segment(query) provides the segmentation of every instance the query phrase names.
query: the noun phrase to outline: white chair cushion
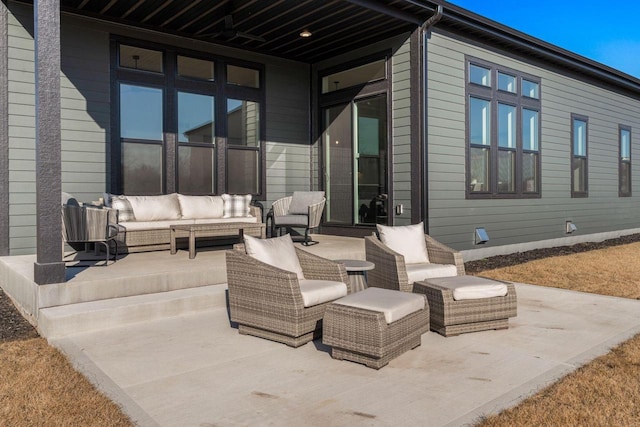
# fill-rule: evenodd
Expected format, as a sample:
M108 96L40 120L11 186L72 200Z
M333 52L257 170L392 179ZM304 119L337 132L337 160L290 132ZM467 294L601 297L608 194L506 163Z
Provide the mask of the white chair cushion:
M453 290L453 300L461 300L500 297L506 296L508 292L507 284L484 278L472 276L459 276L457 277L447 277L430 279L428 283L444 288Z
M296 273L299 280L304 279L303 272L297 256L293 242L289 234L287 234L281 237L266 239L259 239L248 235L244 235L244 240L246 253L256 259L272 266L288 271Z
M457 276L457 270L456 265L446 264L418 263L416 264L406 264L406 270L408 277L408 283L410 284L415 282L438 277L446 277Z
M174 192L173 194L152 196L126 196L132 207L136 221L156 221L181 219L181 211L177 196Z
M418 224L406 226L391 226L377 225L377 227L381 242L394 251L404 256L405 264L422 263L428 263L429 261L424 233L423 222Z
M201 219L205 218L210 219L223 217L223 207L224 203L221 196L194 196L178 194L178 199L183 219Z
M416 294L397 291L386 289L371 287L359 292L351 294L334 302L335 303L384 313L386 323L390 324L412 313L416 312L425 308L426 300L425 296L421 294Z
M302 295L304 307L309 307L338 299L347 295L348 291L347 285L341 282L322 280L311 280L305 279L299 281L300 290Z
M168 234L171 225L186 225L195 223L193 219L181 219L179 220L151 221L139 221L123 222L119 223L122 229L129 231L156 230L165 229Z
M223 209L223 218L227 218L246 217L250 216L250 206L252 195L234 195L224 194L221 196L224 202Z

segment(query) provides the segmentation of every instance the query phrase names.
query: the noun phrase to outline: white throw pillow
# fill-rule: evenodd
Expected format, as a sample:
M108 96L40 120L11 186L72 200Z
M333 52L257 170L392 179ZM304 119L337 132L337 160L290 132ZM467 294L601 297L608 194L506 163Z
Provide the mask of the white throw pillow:
M136 221L149 221L170 220L181 219L181 212L177 196L174 192L173 194L153 196L127 196L127 199L130 203L133 209Z
M293 242L289 234L280 237L267 239L261 239L246 235L244 235L244 240L246 253L256 259L265 263L281 269L295 273L300 281L304 279L303 272L297 256Z
M223 218L223 207L224 203L221 196L194 196L178 194L178 198L183 219L207 219Z
M133 209L131 205L126 196L122 195L111 195L111 193L106 201L108 200L107 206L117 210L117 222L125 222L136 221Z
M406 264L421 263L428 263L429 261L424 233L423 222L418 224L405 226L391 226L377 225L378 232L380 236L380 240L388 247L392 250L404 256Z
M250 216L250 206L252 195L234 195L224 194L220 197L222 197L224 204L223 208L224 210L223 218L246 217Z

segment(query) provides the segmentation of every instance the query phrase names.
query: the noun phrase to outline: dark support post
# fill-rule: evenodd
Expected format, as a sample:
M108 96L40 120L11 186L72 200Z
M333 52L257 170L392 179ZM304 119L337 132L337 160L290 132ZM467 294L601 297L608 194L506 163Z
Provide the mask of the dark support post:
M6 3L0 1L0 256L8 256L10 247L9 242L9 149L8 126L8 9Z
M34 266L34 279L37 284L59 283L65 281L65 267L62 260L61 199L61 168L60 81L61 60L60 41L60 0L34 0L34 28L35 50L36 94L35 102L36 110L36 203L37 225L37 260Z
M411 85L410 100L411 134L411 223L416 224L422 221L426 224L428 223L427 213L423 208L424 204L423 198L425 194L422 187L427 185L422 159L423 159L423 152L428 148L423 143L423 128L426 124L422 122L423 120L423 107L422 98L425 92L424 82L421 71L422 61L422 29L418 27L411 33L411 40L410 61L411 65L410 72Z

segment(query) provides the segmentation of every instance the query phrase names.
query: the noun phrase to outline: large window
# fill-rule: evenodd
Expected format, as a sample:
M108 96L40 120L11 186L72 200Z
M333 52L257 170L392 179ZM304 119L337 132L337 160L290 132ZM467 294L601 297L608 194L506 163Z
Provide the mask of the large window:
M620 125L619 128L619 197L629 197L632 195L631 180L631 127Z
M112 44L112 73L117 91L112 95L117 101L117 114L113 117L114 141L112 148L112 170L111 191L140 195L176 192L191 194L249 193L260 197L264 192L263 166L264 88L264 71L262 65L213 57L195 52L178 52L162 47L114 40Z
M588 153L587 149L588 145L588 117L572 114L572 127L571 131L572 143L572 156L571 197L588 197Z
M540 197L540 79L523 73L470 57L467 63L467 136L468 146L467 169L467 197L475 198Z

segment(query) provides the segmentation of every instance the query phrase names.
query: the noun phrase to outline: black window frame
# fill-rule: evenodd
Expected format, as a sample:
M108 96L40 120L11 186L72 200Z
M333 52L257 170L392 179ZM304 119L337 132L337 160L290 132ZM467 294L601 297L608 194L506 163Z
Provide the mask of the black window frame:
M541 170L542 148L541 134L542 126L542 78L471 56L465 56L465 156L466 160L465 177L465 199L518 199L541 198L542 194L542 183ZM470 132L471 122L471 98L489 101L490 105L490 145L485 145L472 144ZM471 191L471 148L481 148L489 150L489 182L485 191ZM498 121L500 104L516 107L516 141L515 148L500 147ZM511 151L516 153L515 158L514 191L510 192L500 191L498 180L499 171L498 166L500 151ZM537 127L538 143L537 150L524 150L522 133L523 125L523 109L537 111ZM523 161L525 154L536 153L537 157L535 166L537 176L534 191L527 191L524 184ZM470 75L471 64L480 67L490 70L491 85L487 86L471 82ZM516 88L515 92L498 89L498 73L516 77ZM522 94L522 80L526 80L538 84L538 98L532 98Z
M618 155L619 163L619 197L632 197L632 175L633 177L632 168L632 128L629 126L620 124L618 127L618 141L619 151ZM622 155L622 132L625 131L629 133L629 156L628 160L625 160ZM623 169L623 164L628 164L628 177L626 178L628 181L628 191L623 191L622 185L624 172Z
M178 177L179 147L186 143L178 143L178 116L177 107L178 91L210 95L215 97L215 143L214 149L215 173L213 193L217 195L227 192L227 163L228 155L226 112L227 99L238 99L259 102L259 143L257 147L241 147L258 152L257 193L251 193L255 200L266 200L266 113L265 64L214 54L209 52L197 51L136 39L113 35L110 39L110 60L112 105L111 118L111 142L108 155L111 163L110 167L109 192L122 193L123 188L122 165L122 145L123 141L120 137L120 108L119 83L136 84L164 89L163 122L164 136L163 140L162 195L178 191ZM163 53L163 73L119 67L119 48L120 44L159 51ZM178 55L214 62L214 81L209 81L178 75L177 64ZM228 64L257 70L259 74L259 88L245 87L226 83L226 70ZM192 144L191 146L211 146L208 144ZM136 140L130 142L145 142Z
M571 185L571 198L587 198L589 194L589 117L581 114L571 113L571 159L570 163ZM580 121L585 122L586 126L585 135L585 155L577 155L575 152L575 121ZM584 174L585 176L584 191L576 191L575 188L574 163L576 159L585 159L585 170Z

